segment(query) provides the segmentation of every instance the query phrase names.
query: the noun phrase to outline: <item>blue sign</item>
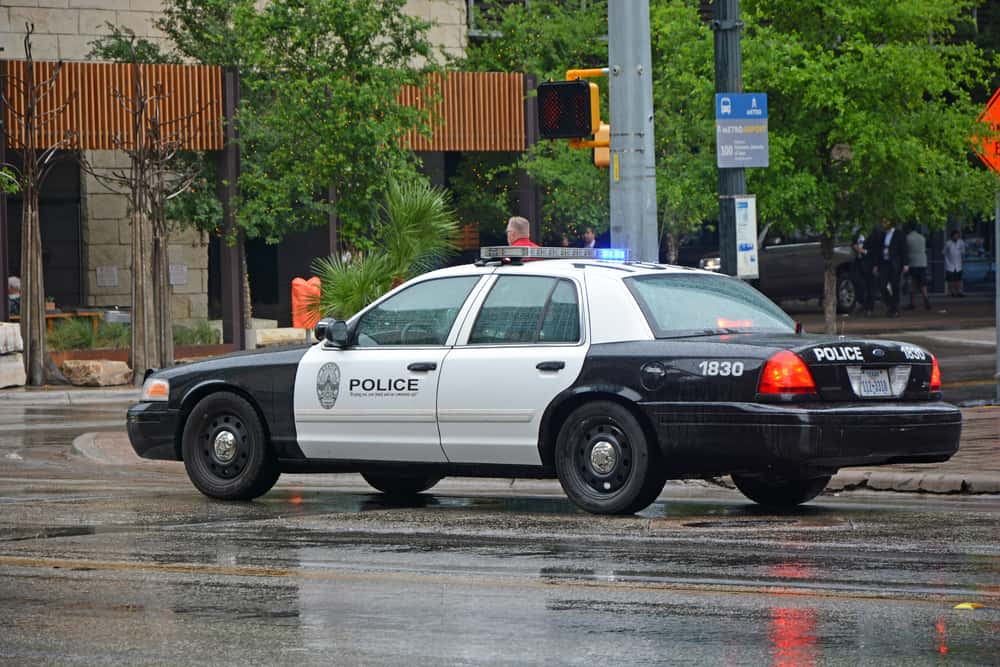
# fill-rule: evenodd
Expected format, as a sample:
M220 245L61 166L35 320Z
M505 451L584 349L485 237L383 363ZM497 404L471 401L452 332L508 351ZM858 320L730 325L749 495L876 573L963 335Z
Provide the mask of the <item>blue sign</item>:
M716 120L728 119L733 120L742 119L759 120L768 118L767 95L762 93L739 94L735 93L716 94Z
M739 94L735 93L716 94L715 108L716 118L717 164L718 168L738 168L767 167L769 162L767 95L762 93Z

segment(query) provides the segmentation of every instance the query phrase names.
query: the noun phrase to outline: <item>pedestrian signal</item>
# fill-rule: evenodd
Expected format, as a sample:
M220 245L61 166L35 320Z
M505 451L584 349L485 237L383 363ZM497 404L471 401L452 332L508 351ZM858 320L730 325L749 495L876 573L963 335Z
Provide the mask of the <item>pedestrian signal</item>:
M538 119L540 137L547 139L578 139L588 137L597 133L600 125L598 85L577 79L576 80L541 83L538 87Z
M600 168L607 168L610 163L610 150L609 146L610 134L610 126L605 123L600 123L599 129L594 136L596 146L593 148L592 155L594 165Z

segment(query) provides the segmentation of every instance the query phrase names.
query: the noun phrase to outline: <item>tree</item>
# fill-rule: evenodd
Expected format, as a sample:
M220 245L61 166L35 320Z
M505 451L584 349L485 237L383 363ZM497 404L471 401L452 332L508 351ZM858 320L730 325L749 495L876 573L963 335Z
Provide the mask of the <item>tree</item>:
M511 208L516 169L524 169L543 190L540 226L544 235L575 234L582 226L591 226L602 232L609 226L609 184L607 172L593 167L590 150L570 150L564 142L543 142L531 147L524 156L469 156L465 159L475 167L461 170L455 179L456 206L461 212L471 209L486 212L487 233L500 237ZM477 26L492 36L469 44L465 58L456 63L464 70L520 72L537 75L540 80L563 80L567 68L606 67L608 58L606 38L607 32L606 2L557 2L553 0L534 0L530 3L500 3L477 17ZM602 102L607 119L607 87L604 81L596 80L602 90ZM493 204L484 200L491 196Z
M410 129L428 127L428 112L405 106L397 100L403 85L423 85L422 68L413 67L417 61L432 62L431 46L425 35L431 24L403 12L404 0L275 0L260 7L250 0L168 0L158 25L173 43L179 55L204 63L236 67L240 72L243 102L237 113L242 153L236 221L249 238L260 237L276 243L287 233L327 223L332 212L340 216L342 238L365 246L366 223L374 212L373 205L392 177L406 178L416 172L414 158L400 140Z
M833 251L836 240L847 237L855 227L871 228L884 219L896 223L916 222L939 229L953 216L986 213L996 180L971 157L970 144L979 110L970 93L986 83L991 65L974 43L954 40L956 26L970 21L973 0L905 0L889 4L870 0L813 0L792 5L774 0L750 0L745 5L744 73L746 90L765 90L769 95L771 142L770 168L749 171L748 188L757 194L762 223L772 222L778 228L808 230L820 235L825 264L825 316L827 333L834 333L836 300Z
M73 153L67 151L76 141L72 130L67 131L64 137L46 146L42 143L53 123L60 120L75 97L75 91L60 101L48 99L54 92L62 67L61 62L49 67L36 68L33 58L31 40L35 25L28 23L25 27L23 76L7 75L0 85L0 107L14 119L14 127L9 130L4 122L1 141L8 141L13 129L14 143L21 146L21 165L1 164L2 179L8 185L14 181L23 198L21 242L21 331L24 342L24 358L27 381L30 386L40 386L46 381L46 369L50 364L46 352L45 297L39 211L39 198L42 186L55 165L61 160L75 157ZM40 72L43 79L35 81Z
M178 155L185 142L186 122L203 111L210 103L192 112L170 118L165 115L168 98L161 83L153 80L147 64L139 62L140 52L133 37L129 39L131 86L130 91L114 90L112 95L130 119L129 129L114 136L114 146L129 157L129 171L95 169L84 160L84 167L98 179L109 184L127 188L131 221L131 266L132 270L131 355L133 382L142 382L148 369L173 366L173 334L169 272L169 239L173 225L168 210L168 202L187 191L202 174L198 160L178 160Z

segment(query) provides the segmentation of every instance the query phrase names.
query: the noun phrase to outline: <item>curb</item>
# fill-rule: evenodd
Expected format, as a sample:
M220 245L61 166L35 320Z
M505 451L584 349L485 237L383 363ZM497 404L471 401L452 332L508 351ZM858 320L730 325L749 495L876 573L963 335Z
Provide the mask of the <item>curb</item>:
M0 390L0 402L12 403L72 405L99 402L110 402L137 401L140 395L140 390L135 388L125 389L97 389L89 390L85 389L69 390L26 390L22 389L8 390Z

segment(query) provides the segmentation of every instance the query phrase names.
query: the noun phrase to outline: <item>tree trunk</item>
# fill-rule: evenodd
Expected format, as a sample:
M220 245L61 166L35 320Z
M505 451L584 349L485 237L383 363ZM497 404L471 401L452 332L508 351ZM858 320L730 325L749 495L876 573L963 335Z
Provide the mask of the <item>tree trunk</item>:
M148 217L141 212L140 206L132 214L132 267L131 360L134 384L141 384L148 369L152 367L158 356L153 292L151 288L153 282L151 225Z
M242 305L244 329L253 329L251 295L247 265L246 246L246 241L240 233L237 241L240 245L240 269L242 296L243 296Z
M171 288L169 278L169 238L158 232L153 239L153 273L152 277L155 314L155 325L158 353L158 358L154 361L156 368L166 368L172 366L174 362L173 336L172 331L173 327L171 307Z
M676 233L672 228L668 228L666 235L667 264L671 264L676 265L678 261L678 255L679 251L678 242L678 237Z
M21 253L21 276L22 282L21 313L21 331L24 347L24 361L28 386L41 386L45 383L46 352L45 295L40 232L40 224L37 191L24 192L23 209Z
M834 259L834 239L830 236L824 236L821 240L821 248L824 266L824 295L823 299L824 313L825 333L831 335L836 334L837 286L837 277Z

